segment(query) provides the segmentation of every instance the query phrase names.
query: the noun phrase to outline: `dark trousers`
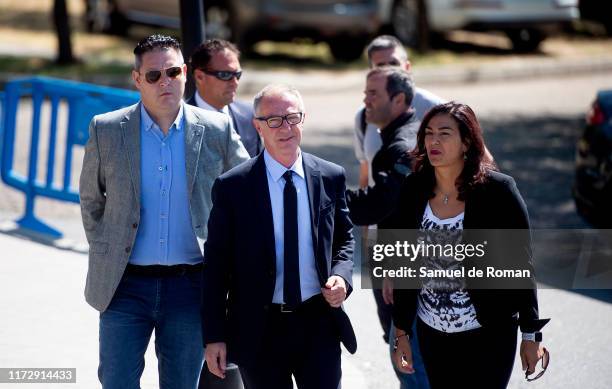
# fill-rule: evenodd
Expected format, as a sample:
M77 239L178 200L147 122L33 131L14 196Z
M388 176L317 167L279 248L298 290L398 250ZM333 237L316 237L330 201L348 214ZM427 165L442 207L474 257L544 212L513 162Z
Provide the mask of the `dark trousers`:
M508 323L507 325L490 328L483 327L476 329L458 333L445 333L437 330L417 319L418 338L431 389L463 388L480 389L503 389L507 387L513 368L517 342L517 323Z
M329 309L326 308L322 299L316 298L318 301L306 308L292 313L284 313L274 309L270 310L261 348L250 363L240 365L240 371L246 389L292 389L292 375L299 389L340 389L341 373L340 342L336 325Z

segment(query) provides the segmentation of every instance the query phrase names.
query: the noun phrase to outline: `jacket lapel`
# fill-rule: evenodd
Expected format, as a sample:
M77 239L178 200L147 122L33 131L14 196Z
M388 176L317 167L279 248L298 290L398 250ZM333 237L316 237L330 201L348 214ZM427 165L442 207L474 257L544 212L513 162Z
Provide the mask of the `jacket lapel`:
M321 181L320 172L316 163L309 154L302 152L302 155L309 200L311 225L314 252L316 261L318 250L318 231L319 215L321 196Z
M134 190L134 194L140 208L141 176L140 162L141 160L141 151L140 116L141 102L135 105L133 110L129 111L120 123L124 143L126 150L127 158L129 163L128 166Z
M184 114L184 128L186 174L188 189L189 200L191 201L191 197L197 172L201 147L204 136L203 135L205 128L203 125L197 124L198 122L197 116L187 104L183 104Z

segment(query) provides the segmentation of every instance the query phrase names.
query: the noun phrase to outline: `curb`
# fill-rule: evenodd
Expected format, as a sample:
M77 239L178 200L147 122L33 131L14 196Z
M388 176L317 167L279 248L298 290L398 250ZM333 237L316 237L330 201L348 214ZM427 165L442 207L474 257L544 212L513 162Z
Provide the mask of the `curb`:
M535 59L519 59L496 62L485 62L480 64L448 65L416 67L413 72L417 85L456 84L516 80L567 75L588 74L600 72L612 71L612 56L603 56L580 59L557 59L553 58ZM315 82L308 72L299 74L287 71L266 71L246 72L239 91L243 94L254 94L269 83L288 83L294 86L302 92L316 92L325 93L363 88L365 80L366 69L346 71L341 73L328 71L312 72L316 77L324 76L329 82Z
M594 57L575 59L541 58L519 58L475 64L424 66L416 68L413 73L418 85L456 84L516 80L567 75L590 74L612 71L612 56L599 56ZM362 70L333 71L319 70L296 71L286 70L251 70L247 68L242 79L239 93L243 95L254 95L266 85L273 83L283 83L292 85L303 92L331 93L340 91L360 89L364 84L366 69ZM116 76L92 75L84 77L71 79L101 85L123 88L132 88L130 76ZM4 88L4 84L12 79L27 76L22 74L6 73L0 73L0 90Z

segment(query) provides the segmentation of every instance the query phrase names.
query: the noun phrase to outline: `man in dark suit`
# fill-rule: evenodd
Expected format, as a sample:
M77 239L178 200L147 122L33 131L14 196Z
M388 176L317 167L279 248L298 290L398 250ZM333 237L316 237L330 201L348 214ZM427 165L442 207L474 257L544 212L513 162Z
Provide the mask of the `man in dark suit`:
M354 239L345 199L345 180L343 168L301 151L300 144L305 113L299 91L287 86L267 86L254 99L256 117L254 124L267 147L263 153L218 178L213 187L213 207L209 224L209 235L205 245L205 263L203 272L202 313L206 359L210 372L224 378L226 359L238 363L246 389L292 389L292 375L300 389L337 389L341 383L340 340L351 353L357 348L350 321L340 306L351 291Z
M239 59L240 53L236 46L227 41L219 39L210 39L201 44L191 55L191 66L197 90L193 97L187 100L187 103L206 110L221 112L229 117L235 131L239 134L244 145L251 157L258 155L262 149L261 141L253 124L253 110L250 104L235 100L236 93L242 73Z

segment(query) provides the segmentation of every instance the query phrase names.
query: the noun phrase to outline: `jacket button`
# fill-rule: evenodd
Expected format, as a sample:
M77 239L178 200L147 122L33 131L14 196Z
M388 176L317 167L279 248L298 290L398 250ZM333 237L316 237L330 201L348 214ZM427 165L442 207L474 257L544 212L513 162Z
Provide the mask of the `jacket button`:
M264 305L263 307L264 311L268 311L269 309L269 305Z
M125 249L126 254L127 253L130 253L131 247L129 246L128 245Z
M273 269L269 269L268 275L269 274L270 276L274 276L275 274L274 275L274 271Z
M138 223L133 223L132 227L135 229L138 227Z

